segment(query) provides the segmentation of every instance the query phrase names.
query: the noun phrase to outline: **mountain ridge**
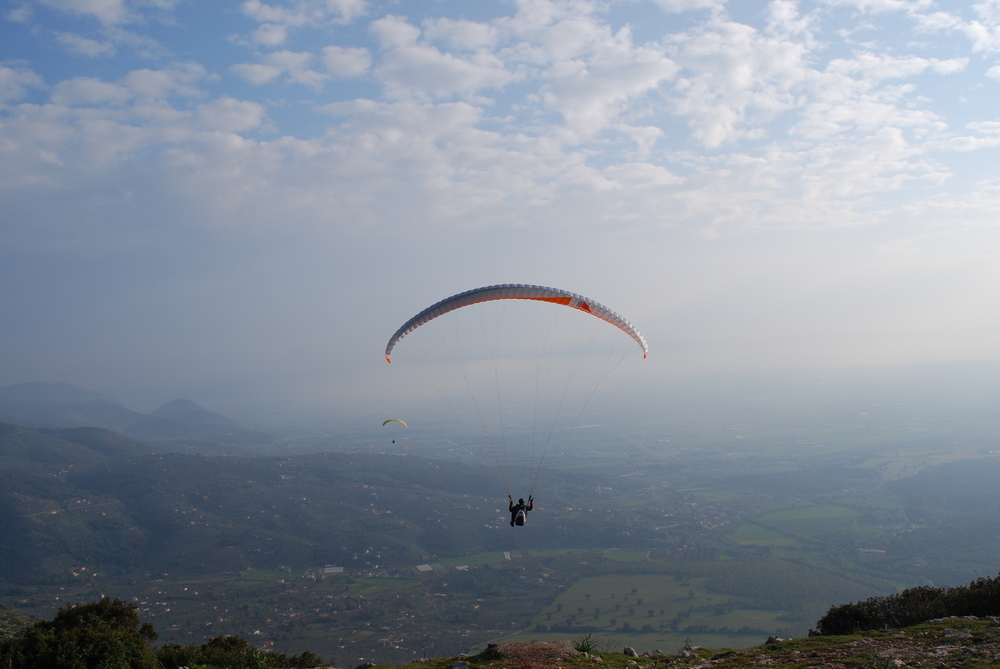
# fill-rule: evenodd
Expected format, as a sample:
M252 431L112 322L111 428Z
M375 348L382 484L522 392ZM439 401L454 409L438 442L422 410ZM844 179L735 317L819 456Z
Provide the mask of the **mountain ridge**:
M233 420L187 399L178 399L165 403L149 414L144 414L127 409L117 399L65 383L22 383L0 388L0 421L29 427L50 429L88 427L107 429L154 444L156 451L216 454L234 454L241 449L263 446L274 442L274 437L264 432L242 428Z

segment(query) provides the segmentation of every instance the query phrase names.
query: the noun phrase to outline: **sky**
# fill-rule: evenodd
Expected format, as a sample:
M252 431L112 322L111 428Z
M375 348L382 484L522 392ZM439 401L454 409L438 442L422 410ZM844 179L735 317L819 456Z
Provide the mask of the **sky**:
M892 0L764 1L676 0L462 2L99 0L2 0L0 21L0 383L68 381L118 398L140 411L181 396L213 406L292 405L348 409L376 397L395 381L381 354L387 339L409 316L447 295L494 283L537 283L591 296L627 317L651 346L636 383L651 385L698 374L1000 359L1000 4Z

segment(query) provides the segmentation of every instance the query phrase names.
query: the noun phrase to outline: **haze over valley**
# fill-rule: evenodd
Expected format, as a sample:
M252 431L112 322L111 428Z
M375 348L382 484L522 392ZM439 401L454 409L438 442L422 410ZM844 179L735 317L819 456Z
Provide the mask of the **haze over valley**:
M606 669L643 661L612 649L670 653L634 669L673 669L704 662L736 667L748 659L690 648L753 648L769 637L792 638L778 662L816 651L809 633L877 629L954 615L1000 616L991 578L1000 571L1000 262L1000 14L996 0L513 0L506 2L346 0L8 0L0 9L0 665L51 667L56 656L85 661L56 638L98 640L90 615L128 631L118 649L153 668L305 667L395 664L439 657L422 669L448 669L456 656L500 641L569 643L606 655ZM920 654L922 666L957 664L958 652L1000 663L1000 638L981 620L947 658ZM556 669L516 655L452 669ZM592 669L593 655L566 659L559 669ZM926 645L950 629L905 632ZM914 660L873 650L866 663Z
M290 418L249 430L190 401L174 401L154 413L174 421L226 426L231 439L217 433L176 436L177 424L164 437L139 439L103 428L55 426L80 412L80 402L102 402L126 412L118 400L60 396L73 385L37 384L1 388L7 422L12 407L34 418L2 425L3 488L2 605L47 618L61 605L111 594L136 602L167 642L198 643L220 634L236 634L282 652L312 651L343 664L373 659L397 664L426 653L455 654L494 639L548 640L594 632L644 651L691 642L715 647L756 645L767 635L802 636L830 606L921 584L954 585L998 569L997 423L995 369L953 366L859 370L853 374L755 374L688 382L687 392L618 396L599 423L580 428L549 462L534 492L538 505L525 528L509 528L503 489L486 453L462 446L463 433L411 416L405 440L375 421L331 437L332 424L282 437ZM511 451L510 479L527 482L531 470Z

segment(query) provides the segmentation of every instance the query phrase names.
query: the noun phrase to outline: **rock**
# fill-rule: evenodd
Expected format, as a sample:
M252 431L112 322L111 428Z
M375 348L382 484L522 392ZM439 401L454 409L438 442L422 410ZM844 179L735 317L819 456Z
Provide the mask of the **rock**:
M787 640L786 639L773 636L769 636L764 643L767 644L775 644L780 643Z
M723 652L717 653L709 657L709 660L712 661L723 659L730 656L735 653L732 651L725 651ZM795 655L794 651L792 655Z
M633 648L626 645L623 649L622 653L631 657L639 657L638 652Z
M459 660L454 662L451 666L451 669L469 669L469 662Z
M1000 619L994 617L992 618L991 619L991 624L990 622L991 627L1000 627Z
M683 648L677 653L677 657L682 658L692 658L696 656L695 652L692 650L687 648Z
M967 639L972 637L971 630L968 628L963 628L957 629L947 628L941 631L942 637L953 639Z

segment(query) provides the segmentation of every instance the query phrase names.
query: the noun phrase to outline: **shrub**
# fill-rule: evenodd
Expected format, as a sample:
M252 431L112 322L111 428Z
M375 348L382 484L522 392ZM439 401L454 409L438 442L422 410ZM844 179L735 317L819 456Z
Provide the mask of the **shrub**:
M936 618L971 615L979 617L1000 615L1000 574L995 578L981 577L964 586L958 586L950 588L923 586L906 589L897 594L831 607L817 623L816 629L809 632L810 636L851 634L862 631L910 626Z
M159 665L149 642L158 638L155 629L148 623L140 624L136 606L116 599L103 598L92 603L61 608L53 620L40 622L25 630L21 634L0 643L0 669L102 669L114 667L127 667L131 669L158 669Z

